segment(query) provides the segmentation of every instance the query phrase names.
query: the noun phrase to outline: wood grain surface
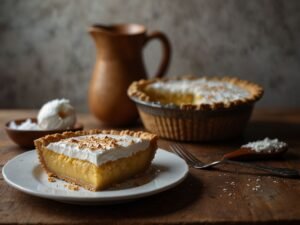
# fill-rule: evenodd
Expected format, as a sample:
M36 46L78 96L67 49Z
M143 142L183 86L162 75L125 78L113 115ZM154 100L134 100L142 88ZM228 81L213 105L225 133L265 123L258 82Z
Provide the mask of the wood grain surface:
M5 183L1 173L0 184L0 223L5 224L238 224L300 224L300 179L287 179L276 177L260 172L235 166L221 166L212 170L200 170L190 169L190 173L184 182L172 189L159 194L120 205L86 206L70 205L27 195L12 188ZM300 169L300 110L269 109L255 111L252 120L247 129L243 138L234 141L213 143L184 143L185 147L205 162L221 158L223 154L236 149L242 144L254 140L261 139L265 137L278 138L287 142L290 147L289 151L280 159L264 161L258 161L252 162L266 165ZM4 124L7 120L34 116L37 111L13 110L0 110L0 122L2 127L0 131L0 168L10 159L25 151L13 143L7 136L3 128ZM98 122L89 114L79 116L80 122L84 123L85 128L101 128ZM160 140L158 146L167 150L172 142L165 140ZM140 123L130 129L142 129Z

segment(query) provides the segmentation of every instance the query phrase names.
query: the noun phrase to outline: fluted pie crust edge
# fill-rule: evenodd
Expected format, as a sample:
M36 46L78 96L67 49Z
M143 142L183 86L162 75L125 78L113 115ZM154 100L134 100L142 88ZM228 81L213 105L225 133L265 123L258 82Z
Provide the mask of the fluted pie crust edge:
M262 87L254 83L236 78L232 77L199 77L188 75L187 76L171 78L158 78L146 80L141 80L133 82L128 89L127 94L132 98L138 99L138 100L146 102L152 102L150 97L144 90L147 86L156 82L165 82L171 80L195 80L199 79L204 78L211 81L221 81L230 83L248 91L250 93L249 97L243 99L230 101L229 103L225 103L221 102L220 103L198 104L185 104L185 103L178 105L180 109L201 110L210 110L228 108L235 106L243 105L248 103L252 103L258 100L262 97L264 91Z

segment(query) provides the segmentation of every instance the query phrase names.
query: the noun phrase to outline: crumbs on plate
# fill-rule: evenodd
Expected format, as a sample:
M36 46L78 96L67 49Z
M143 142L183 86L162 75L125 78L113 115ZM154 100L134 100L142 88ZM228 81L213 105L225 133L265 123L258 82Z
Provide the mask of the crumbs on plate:
M64 186L68 188L70 190L74 191L78 191L79 190L79 186L78 185L70 184L65 184Z

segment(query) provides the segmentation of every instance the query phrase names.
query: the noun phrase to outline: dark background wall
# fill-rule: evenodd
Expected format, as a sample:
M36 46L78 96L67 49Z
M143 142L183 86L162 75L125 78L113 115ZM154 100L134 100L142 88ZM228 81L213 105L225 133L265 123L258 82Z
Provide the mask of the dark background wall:
M94 23L100 23L107 24L121 22L132 22L144 24L151 30L158 29L168 34L173 46L173 56L168 76L191 73L199 75L232 75L259 83L265 87L266 93L259 106L263 107L272 106L300 107L300 1L296 0L192 0L183 1L179 0L131 0L127 1L117 0L70 1L66 0L31 0L25 1L3 0L0 7L0 108L39 108L45 101L59 97L69 98L80 111L87 111L87 88L95 58L95 51L93 43L86 31L88 26ZM145 57L148 70L151 75L156 70L157 62L160 55L160 45L155 42L150 44L145 51Z

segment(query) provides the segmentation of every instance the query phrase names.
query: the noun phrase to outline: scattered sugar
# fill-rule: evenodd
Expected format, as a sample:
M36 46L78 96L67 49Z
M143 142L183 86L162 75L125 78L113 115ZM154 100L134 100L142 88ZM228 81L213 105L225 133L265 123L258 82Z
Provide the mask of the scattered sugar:
M257 191L258 189L255 187L252 188L253 191Z
M261 185L257 185L253 187L252 188L253 191L257 191L261 190Z
M268 137L263 140L261 140L253 142L249 142L248 144L240 146L243 148L249 148L259 153L270 153L279 152L286 148L287 146L288 145L284 142L282 142L277 139L269 139Z
M274 179L274 177L268 176L269 177L265 177L247 178L247 182L248 181L245 185L246 186L248 190L255 192L264 192L264 188L262 184L262 178L264 181L268 181L272 183L277 184L279 183L279 181ZM243 188L239 186L239 182L227 180L228 181L224 181L224 185L220 186L222 193L219 193L219 197L222 198L227 196L234 200L235 199L239 198L238 196L237 198L238 192L236 194L236 188ZM229 204L232 204L232 201L230 201Z

